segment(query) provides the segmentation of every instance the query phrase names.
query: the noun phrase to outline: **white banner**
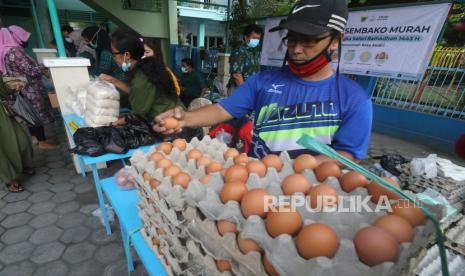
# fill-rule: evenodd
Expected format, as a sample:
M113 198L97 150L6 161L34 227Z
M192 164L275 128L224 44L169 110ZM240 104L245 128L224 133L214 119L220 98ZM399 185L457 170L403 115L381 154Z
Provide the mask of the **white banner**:
M420 5L403 7L350 12L344 40L342 44L342 49L340 69L342 73L406 79L419 79L427 68L429 58L450 8L451 3L440 3L442 4ZM285 51L279 41L285 33L277 34L265 32L261 63L270 66L281 66ZM266 30L278 24L281 18L272 18L267 21Z

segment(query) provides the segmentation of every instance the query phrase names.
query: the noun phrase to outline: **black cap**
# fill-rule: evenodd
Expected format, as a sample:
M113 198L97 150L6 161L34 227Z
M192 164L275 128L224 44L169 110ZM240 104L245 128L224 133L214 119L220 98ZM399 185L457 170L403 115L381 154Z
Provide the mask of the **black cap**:
M347 23L348 15L348 9L345 0L300 0L293 8L286 19L282 20L279 25L271 29L270 32L286 29L306 35L317 35L331 30L335 30L339 32L343 32Z

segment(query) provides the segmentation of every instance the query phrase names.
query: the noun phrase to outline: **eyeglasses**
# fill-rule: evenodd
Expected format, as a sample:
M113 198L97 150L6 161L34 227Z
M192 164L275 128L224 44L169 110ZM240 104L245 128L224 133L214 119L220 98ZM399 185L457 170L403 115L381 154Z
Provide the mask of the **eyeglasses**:
M291 48L296 47L299 42L303 48L312 48L321 41L329 37L331 37L331 35L327 35L322 37L313 37L294 35L288 35L282 39L282 43L286 46Z
M123 53L121 52L112 52L112 55L115 56Z

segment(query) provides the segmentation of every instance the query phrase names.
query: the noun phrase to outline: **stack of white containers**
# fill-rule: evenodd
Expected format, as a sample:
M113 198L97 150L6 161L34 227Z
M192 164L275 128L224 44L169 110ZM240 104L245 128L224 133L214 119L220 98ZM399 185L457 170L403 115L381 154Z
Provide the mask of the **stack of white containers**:
M112 84L104 81L96 81L87 87L86 106L86 110L84 115L87 126L92 127L106 126L117 120L119 115L120 103L119 101L120 97L119 93Z

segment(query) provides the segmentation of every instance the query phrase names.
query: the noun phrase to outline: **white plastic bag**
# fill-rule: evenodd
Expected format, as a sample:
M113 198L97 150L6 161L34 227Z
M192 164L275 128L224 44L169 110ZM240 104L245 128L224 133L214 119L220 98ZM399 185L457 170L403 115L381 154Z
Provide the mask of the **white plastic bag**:
M107 126L116 121L119 118L112 116L94 116L91 114L87 112L85 114L85 121L87 126L92 127Z
M118 117L119 113L119 109L117 108L106 108L98 107L91 103L88 103L86 108L87 112L93 115L94 116L109 116Z
M428 158L414 158L410 163L410 171L413 176L422 176L428 179L432 178L437 177L438 173L438 169L436 161L436 159L431 157L431 156L426 157Z
M106 99L110 99L119 101L120 97L119 93L114 86L114 85L108 82L99 80L95 80L87 89L87 100L89 103L89 97L91 101Z
M112 207L107 204L106 204L108 219L110 224L114 222L115 218L114 217L114 212ZM100 207L98 208L92 212L92 215L98 217L103 226L104 225L104 221L101 209Z

